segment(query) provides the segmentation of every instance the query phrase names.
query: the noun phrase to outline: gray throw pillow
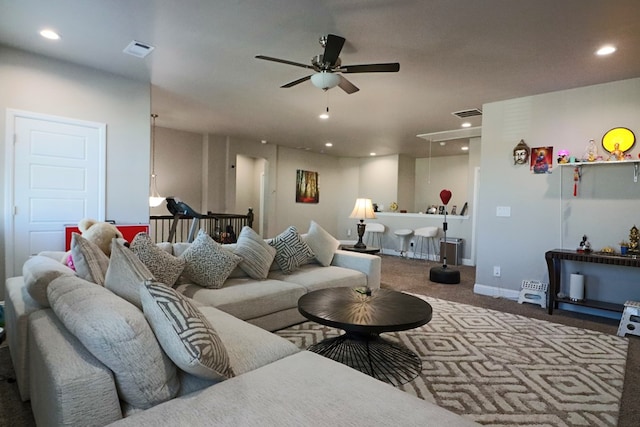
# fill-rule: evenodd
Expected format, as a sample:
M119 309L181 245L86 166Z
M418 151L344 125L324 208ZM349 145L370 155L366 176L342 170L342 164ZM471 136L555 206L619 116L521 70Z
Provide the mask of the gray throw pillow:
M276 249L265 242L263 238L259 235L250 227L244 226L239 235L234 249L234 253L240 256L243 260L239 263L239 267L252 278L259 280L266 279L271 265L276 254Z
M230 365L228 354L216 331L198 309L185 297L174 290L162 284L146 281L140 291L144 313L164 351L179 368L189 373L203 378L215 380L223 380L233 376L233 371Z
M315 255L316 260L325 267L330 265L336 251L340 245L340 242L318 224L312 220L307 234L302 236L304 241L307 243Z
M221 288L230 274L242 259L233 253L224 249L221 245L213 240L204 230L200 230L196 238L193 242L180 256L185 262L184 275L198 285L208 288Z
M84 279L102 286L104 285L104 279L109 263L109 258L97 245L81 236L79 233L72 233L71 253L75 269L78 276Z
M74 271L60 262L46 256L37 255L28 259L23 265L23 274L25 287L30 296L43 307L50 307L47 296L47 289L50 283L57 278L63 275L68 276L75 276Z
M174 285L184 270L185 264L185 260L171 255L157 246L147 233L141 232L136 235L130 245L130 248L146 266L153 275L157 281L164 283L170 286Z
M105 277L105 287L136 306L142 310L142 305L140 299L140 287L145 280L154 280L153 275L140 259L129 249L120 243L114 238L112 242L110 262Z
M75 276L57 278L48 286L48 298L54 312L67 329L99 360L113 372L116 385L120 398L136 408L145 409L171 399L177 394L179 387L176 367L164 353L142 312L133 305L104 288Z
M275 247L276 251L275 260L284 274L289 274L298 269L300 265L305 264L315 257L313 252L308 245L304 242L294 226L290 226L284 231L269 242L271 246Z

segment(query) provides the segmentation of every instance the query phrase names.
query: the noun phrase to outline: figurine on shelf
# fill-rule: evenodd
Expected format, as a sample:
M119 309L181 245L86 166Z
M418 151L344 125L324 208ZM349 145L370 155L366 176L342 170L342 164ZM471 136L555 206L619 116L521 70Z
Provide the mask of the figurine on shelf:
M614 150L610 151L610 155L608 160L617 160L619 161L624 160L625 155L623 151L621 150L620 149L620 144L616 142L614 145Z
M569 158L570 158L568 150L563 149L558 151L558 157L557 162L560 164L565 164L569 162Z
M588 240L586 235L583 235L582 240L579 244L579 246L577 250L577 252L582 253L589 253L592 251L590 242Z
M596 161L596 160L598 156L598 150L594 140L592 138L587 145L583 158L583 161L587 161L592 162Z
M638 228L634 225L630 230L629 241L629 246L628 253L631 254L636 255L640 254L639 240L640 238L639 232Z

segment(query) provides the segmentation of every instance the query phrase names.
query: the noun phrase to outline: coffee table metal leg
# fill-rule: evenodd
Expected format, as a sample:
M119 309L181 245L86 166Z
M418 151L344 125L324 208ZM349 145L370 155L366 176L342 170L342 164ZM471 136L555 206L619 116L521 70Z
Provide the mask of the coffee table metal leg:
M337 337L329 338L309 347L309 350L326 357L344 364L382 381L398 386L416 378L422 370L422 364L420 358L413 352L404 346L397 344L377 335L355 335L346 333Z

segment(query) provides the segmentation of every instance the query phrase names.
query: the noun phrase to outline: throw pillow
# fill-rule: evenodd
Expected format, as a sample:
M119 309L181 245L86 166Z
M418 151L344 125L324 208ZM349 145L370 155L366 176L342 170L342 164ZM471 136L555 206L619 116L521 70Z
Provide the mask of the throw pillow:
M315 255L316 260L323 266L329 266L333 259L334 255L341 243L319 225L319 224L312 220L307 234L303 238Z
M171 360L181 369L189 373L206 379L221 380L234 376L229 360L228 353L214 328L196 307L185 297L173 289L160 284L147 281L141 289L141 297L144 313L162 347Z
M164 353L142 311L110 291L75 276L58 278L49 285L47 295L53 311L68 331L72 334L99 360L112 371L118 392L120 398L135 408L146 409L173 398L179 390L179 384L176 367Z
M234 253L240 256L243 260L239 263L239 267L252 278L260 280L266 279L271 265L276 254L276 249L265 242L263 238L259 235L250 227L244 226L239 235L234 249Z
M104 279L109 263L109 259L105 253L94 243L84 238L78 233L72 233L71 253L76 272L79 277L102 286L104 285Z
M142 310L142 305L140 299L140 288L144 280L154 279L153 275L140 259L128 248L121 244L114 238L112 242L110 262L105 277L105 287L136 306Z
M229 251L223 249L221 245L214 241L204 230L200 230L196 238L193 242L179 257L185 261L184 275L198 285L208 288L221 288L230 274L242 259L238 256Z
M276 251L275 260L284 274L289 274L298 269L300 265L304 264L315 257L314 253L307 244L302 239L294 226L290 226L284 231L269 242L271 246L275 247Z
M184 270L185 264L185 260L171 255L158 247L147 233L141 232L136 235L130 245L130 248L147 267L157 281L164 283L170 286L174 285Z
M75 276L74 271L60 262L46 256L36 255L28 259L23 265L23 274L25 287L30 296L43 307L50 307L47 297L47 289L50 283L57 278L63 275L68 276Z

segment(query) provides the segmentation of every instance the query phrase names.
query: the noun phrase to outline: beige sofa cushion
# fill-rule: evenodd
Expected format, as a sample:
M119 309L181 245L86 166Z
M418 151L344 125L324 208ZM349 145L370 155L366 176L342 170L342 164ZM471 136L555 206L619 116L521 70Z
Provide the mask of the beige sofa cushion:
M320 289L338 287L354 287L367 286L367 276L363 273L352 269L333 266L323 267L316 264L308 264L301 267L296 271L288 275L276 271L270 273L270 278L287 282L294 283L303 287L308 292Z
M270 267L276 254L276 249L265 242L266 241L250 227L244 226L241 231L234 248L234 253L241 257L242 261L239 263L239 267L252 278L259 280L263 280L267 278Z
M47 296L47 288L52 281L61 276L71 276L75 275L74 271L60 262L46 256L37 255L28 259L23 266L23 276L26 289L30 296L43 307L49 307L50 305Z
M163 352L142 312L133 305L104 288L74 276L56 278L48 288L48 299L56 315L68 330L99 360L113 371L117 388L121 399L138 408L145 409L175 397L179 387L176 367Z
M81 236L79 233L72 233L71 253L75 269L78 276L86 280L100 285L104 285L104 279L109 263L109 259L99 246Z
M315 255L316 260L323 266L330 266L335 253L341 243L319 225L319 224L312 220L308 232L300 237L307 243Z

